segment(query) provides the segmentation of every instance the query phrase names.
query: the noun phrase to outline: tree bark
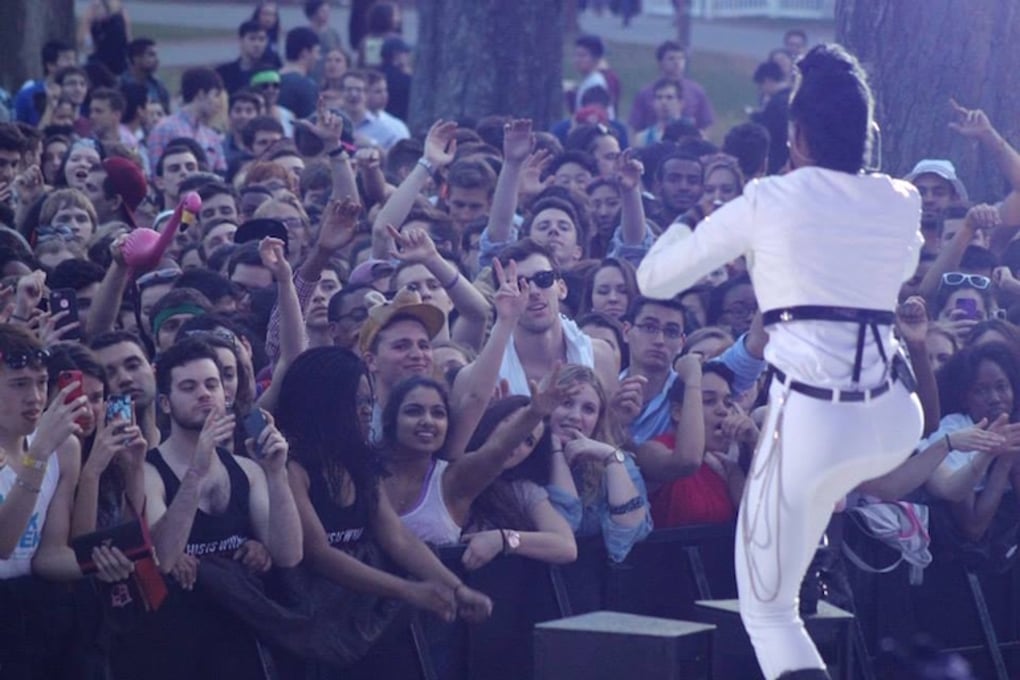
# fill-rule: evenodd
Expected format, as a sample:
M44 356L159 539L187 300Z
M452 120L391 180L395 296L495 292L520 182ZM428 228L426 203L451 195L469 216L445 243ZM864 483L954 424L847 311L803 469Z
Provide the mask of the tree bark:
M424 130L438 118L451 119L478 118L486 115L502 114L533 118L537 129L545 129L562 115L563 8L563 0L434 0L419 3L419 26L416 63L411 96L411 128Z
M42 77L41 48L47 40L61 39L73 47L75 43L75 25L74 0L0 0L0 64L5 65L0 71L0 84L13 95L26 79Z
M954 97L964 108L982 108L1002 135L1015 146L1020 140L1020 68L1020 4L998 0L969 0L964 5L955 0L927 0L923 2L891 2L887 0L836 0L837 40L857 55L867 69L876 98L876 118L882 129L882 156L884 172L900 177L922 158L951 159L968 190L972 202L999 200L1004 196L1004 180L993 158L984 150L949 130L948 123L952 120L949 99Z

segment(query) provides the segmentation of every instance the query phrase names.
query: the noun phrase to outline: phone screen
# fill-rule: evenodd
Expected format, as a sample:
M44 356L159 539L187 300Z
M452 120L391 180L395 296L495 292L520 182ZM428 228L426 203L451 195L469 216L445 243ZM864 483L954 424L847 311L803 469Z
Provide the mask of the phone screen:
M132 399L130 395L118 395L109 397L106 404L106 409L105 420L107 424L115 420L119 420L125 424L129 425L134 423L134 415Z
M245 418L244 423L245 432L248 437L254 440L255 444L255 454L258 458L262 456L261 448L257 443L262 432L269 423L263 414L260 409L255 409Z
M956 308L965 312L968 319L976 319L978 316L977 301L971 298L959 298L956 302Z

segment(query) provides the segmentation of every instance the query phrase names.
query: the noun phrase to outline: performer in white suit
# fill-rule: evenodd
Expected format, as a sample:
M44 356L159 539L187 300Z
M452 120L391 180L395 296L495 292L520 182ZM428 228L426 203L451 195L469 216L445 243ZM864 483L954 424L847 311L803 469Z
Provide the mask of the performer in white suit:
M721 207L693 231L675 223L652 248L637 271L642 294L663 299L678 294L721 265L744 254L770 338L764 354L773 371L768 414L741 504L736 546L736 565L742 616L766 679L811 680L829 678L822 660L805 631L797 607L798 589L836 503L859 483L886 473L907 458L922 433L922 414L910 374L892 332L898 289L916 268L922 240L918 230L921 201L913 185L884 175L863 173L874 104L858 61L837 45L821 45L798 62L799 78L790 104L792 173L749 183L743 195Z

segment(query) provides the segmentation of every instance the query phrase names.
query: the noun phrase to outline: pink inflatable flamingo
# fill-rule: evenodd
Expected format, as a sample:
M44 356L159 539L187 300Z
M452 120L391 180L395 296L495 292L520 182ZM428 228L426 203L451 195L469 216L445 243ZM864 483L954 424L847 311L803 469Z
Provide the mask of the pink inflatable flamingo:
M146 228L135 229L127 237L122 246L122 251L126 264L137 273L155 269L180 226L182 232L195 221L195 216L200 210L202 202L198 194L190 191L182 197L179 204L161 232Z

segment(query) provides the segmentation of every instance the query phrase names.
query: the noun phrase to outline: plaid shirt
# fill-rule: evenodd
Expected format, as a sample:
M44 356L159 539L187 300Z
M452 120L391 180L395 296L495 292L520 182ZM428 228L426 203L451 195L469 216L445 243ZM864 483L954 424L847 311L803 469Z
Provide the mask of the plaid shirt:
M210 169L221 174L226 172L227 167L222 135L211 128L199 122L195 117L184 109L177 113L167 117L149 133L147 142L149 159L155 167L158 163L170 141L179 137L191 138L198 142L204 150L208 158Z

